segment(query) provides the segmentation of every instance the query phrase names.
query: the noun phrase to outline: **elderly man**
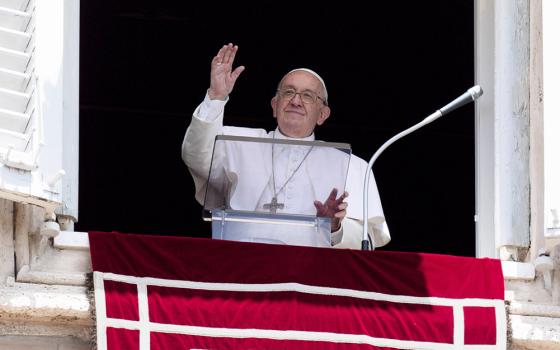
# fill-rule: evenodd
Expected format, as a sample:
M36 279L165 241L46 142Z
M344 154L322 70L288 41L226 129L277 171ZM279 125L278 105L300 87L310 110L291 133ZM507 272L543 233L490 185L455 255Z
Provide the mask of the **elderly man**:
M245 68L241 66L233 70L233 64L238 48L232 44L223 46L211 62L210 86L204 100L195 111L184 140L182 150L182 156L192 175L195 182L197 200L202 204L207 183L212 152L215 136L219 134L310 141L314 140L314 130L317 125L321 125L329 118L331 111L328 105L328 98L326 86L323 80L317 73L305 68L295 69L286 74L279 83L277 92L271 101L272 110L278 126L274 131L268 133L264 130L223 126L224 107L236 81ZM331 217L331 230L333 246L340 248L360 248L362 235L362 185L367 165L365 161L353 155L351 155L345 191L337 198L337 190L333 189L325 202L315 200L312 204L317 215ZM374 235L376 246L382 246L389 242L390 238L383 214L375 181L370 181L369 232ZM306 160L309 152L305 152L297 168L292 173L284 185L294 176L304 176L297 171ZM275 202L282 189L281 184L274 184L272 201ZM305 191L305 185L300 190ZM253 156L247 153L246 157Z

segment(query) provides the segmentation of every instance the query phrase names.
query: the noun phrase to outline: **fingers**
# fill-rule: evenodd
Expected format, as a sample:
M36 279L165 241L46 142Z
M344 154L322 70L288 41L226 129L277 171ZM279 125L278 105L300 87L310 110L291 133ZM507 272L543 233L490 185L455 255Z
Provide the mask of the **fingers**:
M334 218L342 219L346 216L347 212L346 209L348 205L348 203L344 202L338 205L338 212L334 213Z
M338 208L339 211L335 212L333 215L334 218L342 219L346 216L347 212L346 210L347 206L347 203L343 203L339 205Z
M329 196L327 200L328 201L335 201L338 203L340 203L344 201L349 195L347 191L345 191L337 200L336 196L338 192L339 191L335 188L334 187Z
M231 49L232 44L231 43L227 45L223 45L221 49L219 51L216 57L217 57L218 60L217 63L224 63L227 54Z
M332 217L334 213L332 210L333 209L332 206L329 210L329 206L326 204L321 203L323 202L318 201L314 201L314 205L317 211L317 213L316 215L320 217Z
M238 50L238 46L231 43L223 46L213 58L211 63L210 80L210 86L207 92L211 100L226 100L228 95L230 94L235 84L237 79L246 67L241 66L233 70L232 67L236 54Z
M324 204L319 201L314 201L314 205L317 211L317 215L320 216L339 218L344 218L346 215L346 210L348 206L348 203L344 202L334 205L329 205L328 203L324 203Z
M335 213L334 216L336 218L337 218L341 219L345 217L347 213L346 210L342 210L340 211Z
M326 213L326 206L325 206L319 201L314 201L314 205L317 211L317 215L320 216L324 216Z
M224 55L227 48L227 47L225 44L218 52L212 61L212 64L220 64L222 63L224 59Z
M345 191L336 201L337 203L341 203L349 196L348 192Z
M218 74L222 74L224 73L229 74L228 79L231 78L234 84L241 73L244 71L245 67L241 65L232 71L232 67L236 54L238 50L238 46L231 43L227 44L229 45L224 45L219 51L216 56L212 60L212 72Z
M244 70L246 68L243 66L239 66L233 71L231 75L233 80L235 81Z
M224 45L218 52L216 56L213 58L212 63L219 65L223 64L232 65L235 58L235 56L238 50L238 46L231 43L227 44L229 45Z
M328 201L335 201L336 199L336 197L338 190L335 188L334 187L330 194L327 200Z
M232 65L235 58L236 53L238 50L238 46L231 43L227 45L226 50L224 54L223 61L222 63L225 64Z

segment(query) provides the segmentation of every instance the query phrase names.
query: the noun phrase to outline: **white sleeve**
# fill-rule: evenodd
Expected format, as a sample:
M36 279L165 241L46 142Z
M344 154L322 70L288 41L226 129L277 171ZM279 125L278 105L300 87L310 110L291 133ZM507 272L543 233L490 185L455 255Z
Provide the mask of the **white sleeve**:
M196 109L186 132L182 146L182 157L192 176L195 184L195 197L199 203L203 204L206 187L207 178L209 173L215 137L223 132L223 117L224 107L227 101L212 100L206 95L205 99Z
M361 220L345 217L341 225L340 242L334 242L334 232L333 235L333 247L338 248L357 249L361 249L361 247L363 236L363 221ZM385 245L389 242L390 238L388 235L388 230L386 222L378 222L375 220L370 220L368 230L369 235L375 239L375 246L378 247Z
M367 169L367 164L364 160L352 155L350 161L346 189L349 192L347 214L342 223L343 234L341 243L335 246L338 248L347 248L360 249L363 235L363 183L366 170L370 172L368 215L368 233L375 243L376 247L385 246L390 240L390 233L386 223L377 186L373 174Z
M201 121L210 122L215 122L219 117L223 115L225 105L228 101L228 99L224 100L211 100L207 93L203 101L197 108L193 114L193 118L194 117Z
M341 243L343 236L343 225L341 224L339 229L336 231L331 233L331 244L333 247L338 245Z
M356 249L361 249L362 235L363 226L360 221L346 217L342 221L341 226L341 230L340 241L333 247L337 248Z

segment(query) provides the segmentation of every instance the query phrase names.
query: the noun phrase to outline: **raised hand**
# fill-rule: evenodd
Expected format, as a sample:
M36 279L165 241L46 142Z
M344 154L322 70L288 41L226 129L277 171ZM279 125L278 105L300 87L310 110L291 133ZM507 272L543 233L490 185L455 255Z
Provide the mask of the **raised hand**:
M334 188L325 202L323 203L319 201L314 201L314 204L317 210L317 216L324 217L331 217L331 232L337 231L340 227L342 219L346 216L346 209L349 204L343 201L348 197L348 193L344 192L339 198L336 198L338 190Z
M239 76L245 68L241 65L234 70L232 70L233 63L239 46L229 43L228 45L224 45L213 59L211 63L210 86L208 90L208 94L211 99L225 100L232 91L236 81Z

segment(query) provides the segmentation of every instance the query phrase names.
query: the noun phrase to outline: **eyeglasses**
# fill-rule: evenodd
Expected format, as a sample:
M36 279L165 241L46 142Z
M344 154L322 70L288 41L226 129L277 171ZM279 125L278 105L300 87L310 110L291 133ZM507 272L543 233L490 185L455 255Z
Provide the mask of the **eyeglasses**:
M326 101L315 93L311 91L297 92L295 89L289 88L287 89L278 89L277 91L280 96L289 100L293 99L297 95L299 95L303 103L307 104L311 104L315 103L319 100L326 105Z

